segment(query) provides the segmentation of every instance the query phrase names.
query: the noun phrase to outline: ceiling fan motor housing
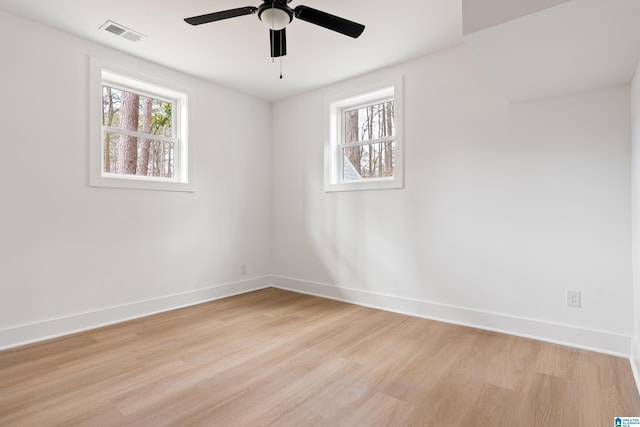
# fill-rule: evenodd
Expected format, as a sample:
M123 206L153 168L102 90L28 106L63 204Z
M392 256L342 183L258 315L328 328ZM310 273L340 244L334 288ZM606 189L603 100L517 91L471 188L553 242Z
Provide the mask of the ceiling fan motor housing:
M264 0L263 4L258 7L258 17L268 28L275 30L280 30L286 27L293 19L294 15L294 11L287 5L291 0Z

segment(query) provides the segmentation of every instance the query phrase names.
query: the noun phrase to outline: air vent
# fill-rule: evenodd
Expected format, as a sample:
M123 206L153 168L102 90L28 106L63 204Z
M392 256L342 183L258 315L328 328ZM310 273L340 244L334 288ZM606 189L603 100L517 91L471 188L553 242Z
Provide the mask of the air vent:
M117 35L121 35L127 31L125 29L113 24L109 24L105 29L107 31Z
M137 34L130 31L126 31L122 36L124 38L132 41L135 42L139 41L141 38L141 36Z
M106 31L131 41L136 42L147 36L142 34L116 23L112 21L106 21L100 28Z

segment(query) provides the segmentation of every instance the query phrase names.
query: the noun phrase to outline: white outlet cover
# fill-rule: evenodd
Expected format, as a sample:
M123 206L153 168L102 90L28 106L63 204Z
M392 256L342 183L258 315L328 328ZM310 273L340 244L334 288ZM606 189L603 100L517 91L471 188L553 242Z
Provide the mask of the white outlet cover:
M581 291L577 290L568 290L567 293L567 306L580 308L581 306Z

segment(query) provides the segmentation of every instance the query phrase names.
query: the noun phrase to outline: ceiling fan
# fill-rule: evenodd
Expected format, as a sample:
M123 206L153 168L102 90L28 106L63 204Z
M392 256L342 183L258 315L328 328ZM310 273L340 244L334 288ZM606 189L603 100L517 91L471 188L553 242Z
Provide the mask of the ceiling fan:
M271 58L280 57L287 55L286 42L286 26L293 20L294 16L299 19L357 39L364 30L366 26L310 7L300 5L292 9L288 5L292 0L264 0L259 7L248 6L186 18L185 22L195 26L221 20L257 13L260 20L270 29Z

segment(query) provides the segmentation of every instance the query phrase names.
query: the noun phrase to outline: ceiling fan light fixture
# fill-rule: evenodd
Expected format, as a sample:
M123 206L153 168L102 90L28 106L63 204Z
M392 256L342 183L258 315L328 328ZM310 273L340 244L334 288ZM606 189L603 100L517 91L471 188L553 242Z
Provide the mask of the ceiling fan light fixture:
M259 18L264 25L270 29L275 30L282 30L292 21L293 15L286 10L276 7L270 7L264 8L259 12Z
M287 52L286 43L286 26L295 18L353 38L358 38L365 29L364 25L300 4L293 9L287 5L293 0L263 0L258 7L250 6L226 10L185 18L185 22L194 26L208 23L257 13L259 19L269 30L271 58L286 56Z

